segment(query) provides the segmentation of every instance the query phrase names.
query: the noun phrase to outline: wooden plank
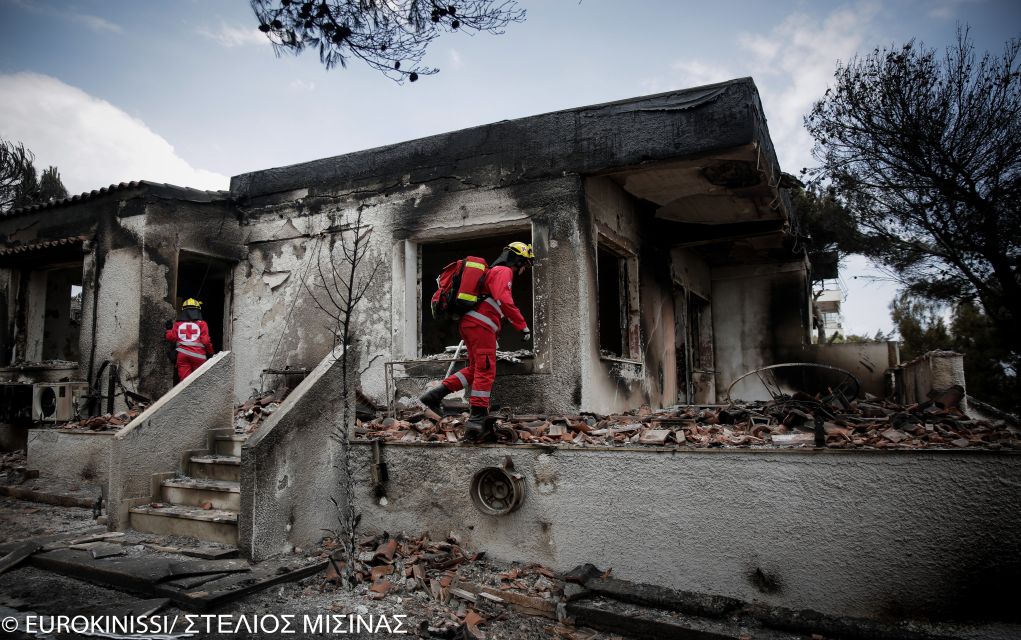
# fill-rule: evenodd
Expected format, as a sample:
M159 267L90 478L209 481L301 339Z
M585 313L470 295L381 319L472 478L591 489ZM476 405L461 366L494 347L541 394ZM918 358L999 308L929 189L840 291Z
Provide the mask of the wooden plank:
M210 545L201 545L193 547L185 547L165 546L152 543L144 543L146 547L160 552L177 554L209 560L219 560L237 558L239 552L236 547L222 547Z
M169 566L171 561L165 558L110 558L99 560L92 558L89 552L70 549L58 549L52 551L34 554L29 561L33 566L89 582L131 590L146 594L152 594L155 583L172 576Z
M40 544L32 541L27 541L19 544L19 546L8 553L0 559L0 575L9 570L14 568L42 548Z
M169 569L174 577L192 576L223 573L249 572L253 569L246 560L236 559L232 560L222 560L204 561L200 560L190 561L174 561L169 564Z
M103 542L99 542L89 550L91 556L95 559L100 559L110 557L126 555L127 551L122 545Z
M293 562L275 561L267 561L255 566L250 573L233 574L206 584L199 591L183 591L168 584L155 585L157 593L167 596L186 609L204 611L228 602L240 599L252 593L283 582L294 581L326 569L327 561L323 560L306 565L292 566Z
M101 526L81 531L29 538L0 544L0 555L5 555L16 548L23 543L31 541L44 546L53 543L70 541L81 537L85 535L93 535L107 531L106 527Z

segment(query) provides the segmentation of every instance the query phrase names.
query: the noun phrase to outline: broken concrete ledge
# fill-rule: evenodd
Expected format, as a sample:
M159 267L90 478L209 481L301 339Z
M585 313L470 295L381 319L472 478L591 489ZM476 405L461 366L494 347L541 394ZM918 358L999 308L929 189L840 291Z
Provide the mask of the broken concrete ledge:
M0 495L28 501L67 507L92 508L95 502L95 498L80 496L75 496L22 488L17 486L0 485Z
M629 633L629 621L642 623L639 637L725 637L681 625L671 625L662 621L644 620L640 617L618 615L609 610L587 606L586 600L602 596L613 601L680 613L705 619L748 618L773 629L808 635L817 634L849 640L949 640L949 637L861 618L831 616L809 610L795 610L701 593L682 591L603 576L603 572L590 564L577 567L565 575L565 580L583 585L584 590L572 595L566 611L580 623Z
M845 456L849 455L912 456L931 454L954 456L1021 456L1021 450L990 449L974 448L969 449L951 448L889 449L790 447L727 447L699 448L679 446L579 446L568 444L517 443L509 444L488 444L414 441L410 442L386 441L384 447L409 447L439 449L493 449L540 450L548 452L601 452L644 453L656 455L674 454L727 455L743 454L768 455L776 454L785 455ZM352 445L372 447L373 439L352 439Z

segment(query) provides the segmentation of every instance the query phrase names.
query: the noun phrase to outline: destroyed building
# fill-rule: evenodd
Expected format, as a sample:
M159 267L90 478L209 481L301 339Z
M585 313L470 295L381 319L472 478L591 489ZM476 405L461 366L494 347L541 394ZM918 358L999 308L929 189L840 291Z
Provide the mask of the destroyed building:
M618 573L658 584L872 617L888 605L937 611L949 596L934 589L946 575L936 561L892 575L894 552L882 549L856 567L837 559L869 551L860 537L879 518L905 535L929 529L922 556L952 539L1018 530L1018 514L1006 514L991 484L971 496L938 481L963 476L990 479L1017 472L1018 462L1010 454L918 453L916 459L877 457L873 451L718 451L563 449L525 445L473 446L354 442L344 451L333 439L343 398L337 354L341 353L325 290L356 238L365 243L355 283L366 291L354 312L349 358L360 395L383 408L443 377L457 330L431 319L432 280L448 262L471 254L493 259L510 240L531 242L537 257L534 269L515 285L515 297L535 335L531 352L509 331L500 336L500 350L520 353L500 366L492 404L522 413L578 414L769 399L764 388L742 374L775 363L844 361L862 377L862 390L885 396L888 369L898 362L886 345L851 346L832 357L812 343L812 276L753 81L742 80L506 121L327 159L234 176L228 192L210 192L137 181L0 216L0 365L8 446L27 439L29 461L46 460L52 474L80 475L87 464L104 485L111 528L152 528L236 543L252 558L265 558L313 543L338 522L331 500L355 505L367 530L453 530L502 559L537 559L563 571L594 556L619 559ZM163 327L186 297L200 297L218 354L184 383L174 386ZM519 510L498 517L479 513L467 493L478 469L499 466L511 455L528 497ZM135 402L145 411L100 434L37 428L39 419L71 421L77 408L116 414ZM290 393L249 437L234 434L235 407L255 395L286 388ZM951 495L958 513L940 527L902 511L924 504L932 508ZM962 563L968 568L983 564L995 550L979 544ZM750 576L766 573L784 588L765 592ZM937 480L939 498L914 470ZM852 541L814 534L846 530ZM940 360L925 381L943 380ZM843 580L843 596L822 597ZM848 495L865 478L870 491Z

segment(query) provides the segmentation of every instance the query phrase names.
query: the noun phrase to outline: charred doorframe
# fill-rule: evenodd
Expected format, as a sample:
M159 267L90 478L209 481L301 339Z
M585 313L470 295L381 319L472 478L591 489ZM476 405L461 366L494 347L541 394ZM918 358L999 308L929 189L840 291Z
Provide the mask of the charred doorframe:
M715 401L715 387L714 346L712 316L712 306L709 300L694 292L683 283L674 279L675 303L675 321L676 325L675 340L677 346L678 382L679 402L694 403L711 403Z
M234 274L236 263L217 256L186 250L179 250L177 258L173 288L168 299L173 305L176 313L180 311L180 306L184 299L191 297L197 298L203 302L203 317L209 326L214 349L218 351L230 350L232 329ZM182 277L190 281L182 284ZM194 280L198 281L199 285L194 285Z
M408 360L422 357L422 316L431 312L422 303L424 292L433 286L431 280L436 274L422 274L422 246L451 242L461 242L479 238L519 234L532 242L536 255L535 265L527 274L532 280L532 318L525 318L532 322L534 363L533 371L537 373L550 373L550 331L543 320L548 316L541 307L542 301L550 299L548 271L550 267L546 258L549 234L547 225L526 218L494 224L467 226L454 229L446 228L424 230L395 245L394 292L400 291L399 282L403 284L402 304L399 313L400 334L395 336L394 347L395 356ZM481 256L491 261L496 256Z
M597 225L596 261L597 303L597 333L601 359L618 360L641 364L642 360L640 337L639 264L636 251L623 241L612 236L609 231ZM608 267L613 275L606 273ZM616 336L619 330L619 341Z

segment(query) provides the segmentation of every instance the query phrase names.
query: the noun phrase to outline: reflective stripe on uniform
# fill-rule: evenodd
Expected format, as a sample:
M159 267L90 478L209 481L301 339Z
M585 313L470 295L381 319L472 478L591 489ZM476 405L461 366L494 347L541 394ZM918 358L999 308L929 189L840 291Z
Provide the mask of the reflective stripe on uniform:
M181 346L180 346L175 350L178 352L195 358L204 360L207 358L205 354L195 352L188 350Z
M204 347L203 343L191 341L182 340L178 341L178 345L200 347Z
M499 332L499 327L493 320L482 314L476 311L472 310L465 314L465 317L470 317L474 319L478 320L482 322L488 326L495 332Z
M475 390L473 389L471 393L471 397L475 397L488 398L490 397L490 391Z
M462 385L463 388L469 386L467 380L463 374L459 371L454 373L454 377L458 379Z
M466 293L459 293L457 296L458 299L463 300L475 303L478 299L478 297L474 295Z
M469 261L465 261L465 268L473 268L482 270L486 270L486 265L477 262Z
M502 310L500 301L488 296L484 301L494 307L499 314L501 318L505 316Z

